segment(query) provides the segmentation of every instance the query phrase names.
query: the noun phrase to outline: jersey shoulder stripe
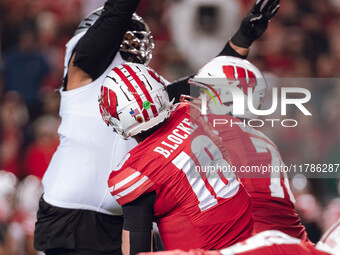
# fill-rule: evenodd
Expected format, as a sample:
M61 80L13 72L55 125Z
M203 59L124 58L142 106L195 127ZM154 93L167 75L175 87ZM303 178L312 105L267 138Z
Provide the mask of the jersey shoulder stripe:
M148 191L154 184L148 177L144 175L140 172L130 167L124 169L119 171L113 171L110 176L108 183L109 189L111 194L121 206L132 201Z

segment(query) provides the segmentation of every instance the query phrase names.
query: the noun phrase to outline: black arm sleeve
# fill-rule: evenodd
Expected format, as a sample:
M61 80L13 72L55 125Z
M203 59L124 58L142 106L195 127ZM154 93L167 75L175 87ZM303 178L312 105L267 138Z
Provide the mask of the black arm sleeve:
M193 97L198 97L200 93L200 91L198 87L191 85L187 81L195 75L191 75L180 79L172 83L167 86L167 90L169 97L170 101L174 99L175 99L174 103L178 103L180 100L181 95L189 95Z
M247 58L247 55L245 56L238 54L230 45L229 40L228 42L223 49L219 54L218 56L231 56L240 58L245 59Z
M124 218L123 229L130 231L130 255L134 255L140 252L146 252L150 251L151 245L151 234L153 219L154 209L154 205L156 197L156 193L154 190L153 192L146 194L127 204L122 206Z
M108 68L118 51L124 35L131 21L132 14L136 9L140 1L141 0L108 0L105 4L102 14L94 24L79 41L74 50L75 54L74 65L79 67L94 80L95 80Z

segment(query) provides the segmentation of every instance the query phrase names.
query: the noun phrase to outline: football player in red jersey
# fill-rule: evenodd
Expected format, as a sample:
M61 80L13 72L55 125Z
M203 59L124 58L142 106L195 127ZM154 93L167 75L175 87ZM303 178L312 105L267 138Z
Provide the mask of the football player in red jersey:
M260 255L264 254L269 255L285 255L289 254L310 255L338 255L340 250L340 219L330 227L325 233L315 247L306 244L305 242L287 235L277 230L269 230L261 232L250 238L225 249L217 251L205 251L200 249L192 250L188 252L180 250L165 251L155 253L158 255ZM151 253L142 253L138 255L147 255Z
M252 210L249 196L233 173L217 173L209 175L196 172L197 166L218 164L223 165L230 165L229 156L218 136L209 129L199 110L191 108L189 101L172 107L164 83L154 71L138 64L124 64L115 68L109 73L104 82L99 100L101 111L104 121L112 126L116 132L126 139L134 137L140 144L130 151L111 174L108 183L111 193L119 204L123 206L124 219L123 234L123 254L134 254L151 249L151 227L153 219L157 222L165 249L180 249L187 250L195 248L210 249L220 249L246 239L251 235L253 227Z
M40 201L40 205L35 232L35 248L49 254L104 254L121 254L121 231L122 221L121 208L107 192L105 183L108 176L109 166L121 158L135 143L134 141L125 142L103 125L97 108L92 106L97 103L97 94L106 74L115 66L124 62L123 60L147 64L150 59L153 46L150 30L142 19L133 13L140 0L107 0L104 8L97 9L81 22L72 39L67 43L65 58L65 69L63 87L60 91L61 97L60 115L62 120L59 132L61 141L58 149L55 153L43 180L44 188L44 194ZM251 43L259 38L265 31L271 18L276 14L279 8L279 0L258 0L243 20L239 29L218 55L231 55L246 58ZM181 93L191 93L187 83L188 77L167 86L170 97L179 100ZM139 121L138 112L133 109L131 113Z
M235 114L233 110L233 98L230 89L244 96L244 101L248 102L248 87L251 91L252 101L254 109L259 109L265 95L267 85L260 71L248 61L233 57L220 56L214 59L203 67L191 81L192 84L202 85L202 81L211 85L214 85L221 100L221 105L216 104L209 98L207 102L207 109L211 112L207 116L214 129L222 140L230 156L231 162L236 168L242 183L248 192L251 198L253 210L254 224L254 228L257 233L267 230L279 230L288 235L299 239L313 245L309 240L304 226L301 224L300 219L295 210L294 204L295 200L290 188L289 181L286 173L279 171L267 171L250 173L244 172L245 167L249 166L268 167L273 167L280 170L284 165L279 151L274 143L265 135L261 132L247 125L245 120L254 119L258 118L249 109L247 104L245 104L244 114ZM222 86L217 84L219 82L224 84Z

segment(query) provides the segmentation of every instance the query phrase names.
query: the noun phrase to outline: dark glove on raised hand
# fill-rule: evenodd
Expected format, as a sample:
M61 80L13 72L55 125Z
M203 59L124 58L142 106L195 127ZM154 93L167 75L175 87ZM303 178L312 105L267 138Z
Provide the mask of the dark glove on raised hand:
M243 18L240 28L232 38L231 41L234 45L244 48L249 48L254 41L261 37L267 28L270 19L275 16L278 11L280 7L280 0L257 0L251 11Z

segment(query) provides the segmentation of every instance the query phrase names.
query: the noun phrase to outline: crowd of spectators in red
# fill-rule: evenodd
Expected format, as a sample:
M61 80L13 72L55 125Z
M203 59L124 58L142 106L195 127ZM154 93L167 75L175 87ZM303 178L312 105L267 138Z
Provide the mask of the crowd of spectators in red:
M79 22L84 17L83 8L87 1L77 0L1 0L0 6L0 169L14 174L20 183L28 176L32 175L41 179L59 142L57 131L59 123L59 97L57 90L61 85L63 74L63 61L65 44L72 36ZM309 105L313 113L313 117L307 117L293 111L288 114L299 121L298 127L289 129L280 127L274 128L266 128L264 132L277 144L286 164L323 163L340 163L340 82L336 78L340 76L340 0L287 0L282 1L279 15L271 21L268 29L264 36L252 46L251 54L248 59L268 76L274 79L283 78L309 78L302 81L312 93L312 99ZM150 65L166 78L172 80L184 75L195 72L173 42L167 20L167 8L176 0L143 0L137 11L148 23L153 34L156 47ZM331 217L340 217L340 202L337 198L337 178L311 179L300 189L293 186L297 199L297 208L316 241L320 234L328 225ZM242 0L243 15L249 10L254 0ZM33 250L27 251L19 251L12 255L35 254ZM181 73L175 73L181 66ZM0 222L2 221L0 209Z

